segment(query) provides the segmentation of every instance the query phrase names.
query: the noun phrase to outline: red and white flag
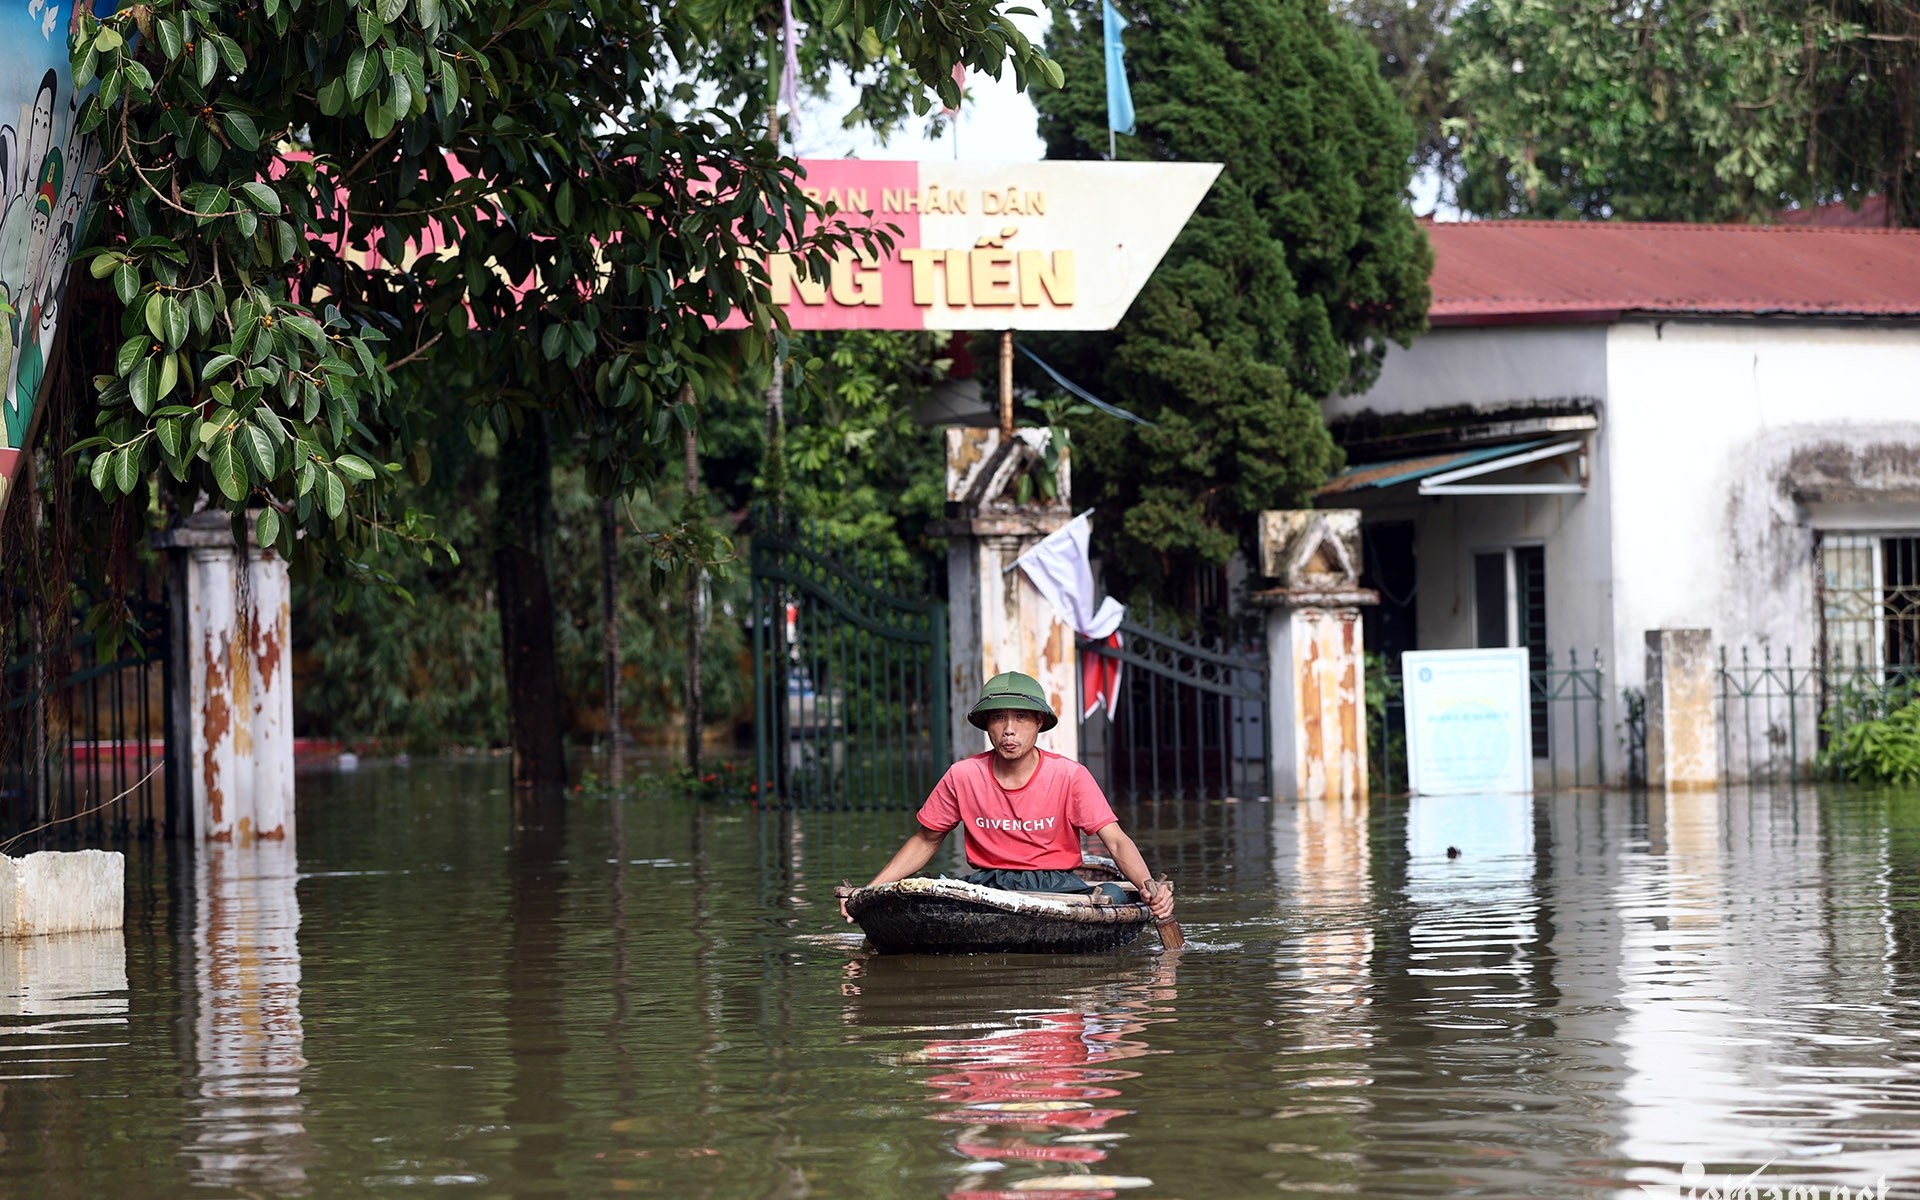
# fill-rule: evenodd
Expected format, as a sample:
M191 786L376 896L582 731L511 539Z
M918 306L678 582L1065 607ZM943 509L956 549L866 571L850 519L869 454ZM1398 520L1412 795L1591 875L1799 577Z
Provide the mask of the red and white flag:
M1117 630L1125 614L1125 605L1110 595L1095 603L1096 592L1089 558L1090 520L1084 512L1015 559L1015 563L1083 640L1101 643L1117 652L1121 644ZM1104 703L1111 714L1118 697L1121 664L1118 657L1094 652L1080 655L1084 717Z
M965 75L965 68L963 64L957 63L952 68L951 77L962 94L962 100L964 100ZM958 106L943 106L942 112L950 121L956 119L960 110Z

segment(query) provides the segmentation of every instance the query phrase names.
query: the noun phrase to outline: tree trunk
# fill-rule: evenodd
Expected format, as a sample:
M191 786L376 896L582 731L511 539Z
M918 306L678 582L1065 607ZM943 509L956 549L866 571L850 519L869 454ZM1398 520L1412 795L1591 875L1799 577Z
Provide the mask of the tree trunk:
M689 771L698 774L701 764L701 744L704 721L702 675L703 615L701 601L702 568L696 560L688 564L686 584L687 617L686 660L686 760ZM699 494L699 469L696 432L690 427L684 437L687 520L695 520L695 507ZM691 386L682 386L681 403L694 404Z
M764 392L766 431L766 459L763 477L767 498L776 527L783 514L787 482L784 452L784 363L776 354L771 381Z
M622 783L623 759L620 690L620 644L618 622L618 527L615 500L610 497L602 502L600 515L601 529L605 711L608 743L607 776L610 785L617 788Z
M503 440L499 460L499 491L493 523L494 556L509 716L513 786L516 794L558 802L568 779L564 755L564 698L558 669L552 596L548 568L552 522L550 435L543 417L535 415L513 436Z

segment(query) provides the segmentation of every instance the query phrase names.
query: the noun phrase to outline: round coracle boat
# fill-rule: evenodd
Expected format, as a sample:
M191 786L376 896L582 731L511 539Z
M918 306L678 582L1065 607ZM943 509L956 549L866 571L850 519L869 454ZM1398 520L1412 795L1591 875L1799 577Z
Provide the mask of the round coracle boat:
M874 950L884 954L907 953L942 954L1021 953L1076 954L1106 951L1132 943L1153 920L1150 907L1140 902L1115 903L1105 896L1001 890L955 879L914 877L877 886L835 889L847 902L847 911L862 928ZM1107 861L1090 858L1079 874L1097 881L1118 876Z

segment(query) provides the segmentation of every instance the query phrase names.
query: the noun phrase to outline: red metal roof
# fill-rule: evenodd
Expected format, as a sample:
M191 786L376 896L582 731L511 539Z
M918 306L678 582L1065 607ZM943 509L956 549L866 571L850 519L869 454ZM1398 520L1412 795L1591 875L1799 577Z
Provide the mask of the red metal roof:
M1431 223L1425 227L1435 249L1430 320L1436 326L1612 322L1629 313L1883 317L1920 317L1920 231L1806 226L1757 226L1517 220Z

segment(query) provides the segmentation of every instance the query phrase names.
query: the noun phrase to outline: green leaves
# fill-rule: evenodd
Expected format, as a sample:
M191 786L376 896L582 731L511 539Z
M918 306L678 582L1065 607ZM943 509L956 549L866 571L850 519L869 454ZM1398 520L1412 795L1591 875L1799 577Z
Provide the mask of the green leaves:
M1827 744L1820 754L1820 769L1838 773L1855 782L1892 784L1908 786L1920 781L1920 700L1908 698L1907 689L1896 685L1881 689L1856 685L1845 689L1844 700L1822 716L1821 723L1827 735Z
M330 470L323 470L320 474L320 491L326 514L330 520L337 520L344 512L346 501L345 485L338 474Z
M222 125L229 139L241 149L250 152L258 150L260 146L260 136L253 118L242 112L227 109L221 116ZM254 184L261 187L266 185ZM277 207L271 211L278 211Z
M264 429L255 424L245 423L237 427L236 439L247 458L247 464L256 478L271 479L277 474L273 441Z
M248 493L248 475L232 430L228 429L217 432L208 461L214 480L220 491L228 500L236 503L244 500Z
M365 46L354 51L349 58L343 79L347 97L356 100L367 94L378 80L380 71L380 61L377 54Z
M76 71L99 83L78 118L103 143L99 246L88 264L121 312L111 371L96 382L94 486L122 495L156 470L159 487L274 513L268 540L345 563L408 522L393 519L396 462L427 478L431 438L450 423L509 429L520 406L540 406L596 456L596 483L651 481L694 411L675 400L684 385L703 392L734 371L714 322L736 311L761 328L775 322L761 259L778 244L821 258L853 243L845 232L802 230L813 208L760 130L686 98L678 64L701 62L703 32L675 6L606 6L589 19L559 0L154 0L97 18L82 10L72 43ZM1046 60L984 0L958 0L927 9L905 0L840 0L829 15L851 63L926 87L946 81L954 62L1041 78ZM453 252L415 257L422 243L446 236ZM398 387L387 363L404 360L417 380Z
M1452 67L1451 98L1457 116L1443 126L1460 144L1462 207L1486 214L1674 220L1766 220L1796 204L1871 194L1920 197L1920 163L1912 148L1882 136L1920 107L1920 77L1912 73L1911 16L1868 5L1836 10L1775 0L1680 0L1626 9L1603 0L1479 0L1461 12L1441 52ZM1897 218L1904 225L1920 220L1920 198Z
M1101 416L1071 422L1076 504L1097 503L1112 546L1109 586L1120 593L1176 586L1226 563L1252 539L1255 513L1308 501L1338 460L1318 407L1321 398L1365 384L1388 340L1405 341L1422 328L1431 255L1404 199L1413 131L1366 49L1343 19L1318 6L1270 0L1226 0L1216 5L1160 7L1128 32L1128 64L1140 126L1138 139L1121 139L1121 154L1149 157L1173 143L1182 158L1223 162L1226 168L1113 334L1058 342L1042 352L1068 375L1125 409L1158 423L1150 430ZM1051 157L1085 158L1105 155L1106 138L1101 24L1061 12L1046 40L1068 77L1064 91L1035 95Z

